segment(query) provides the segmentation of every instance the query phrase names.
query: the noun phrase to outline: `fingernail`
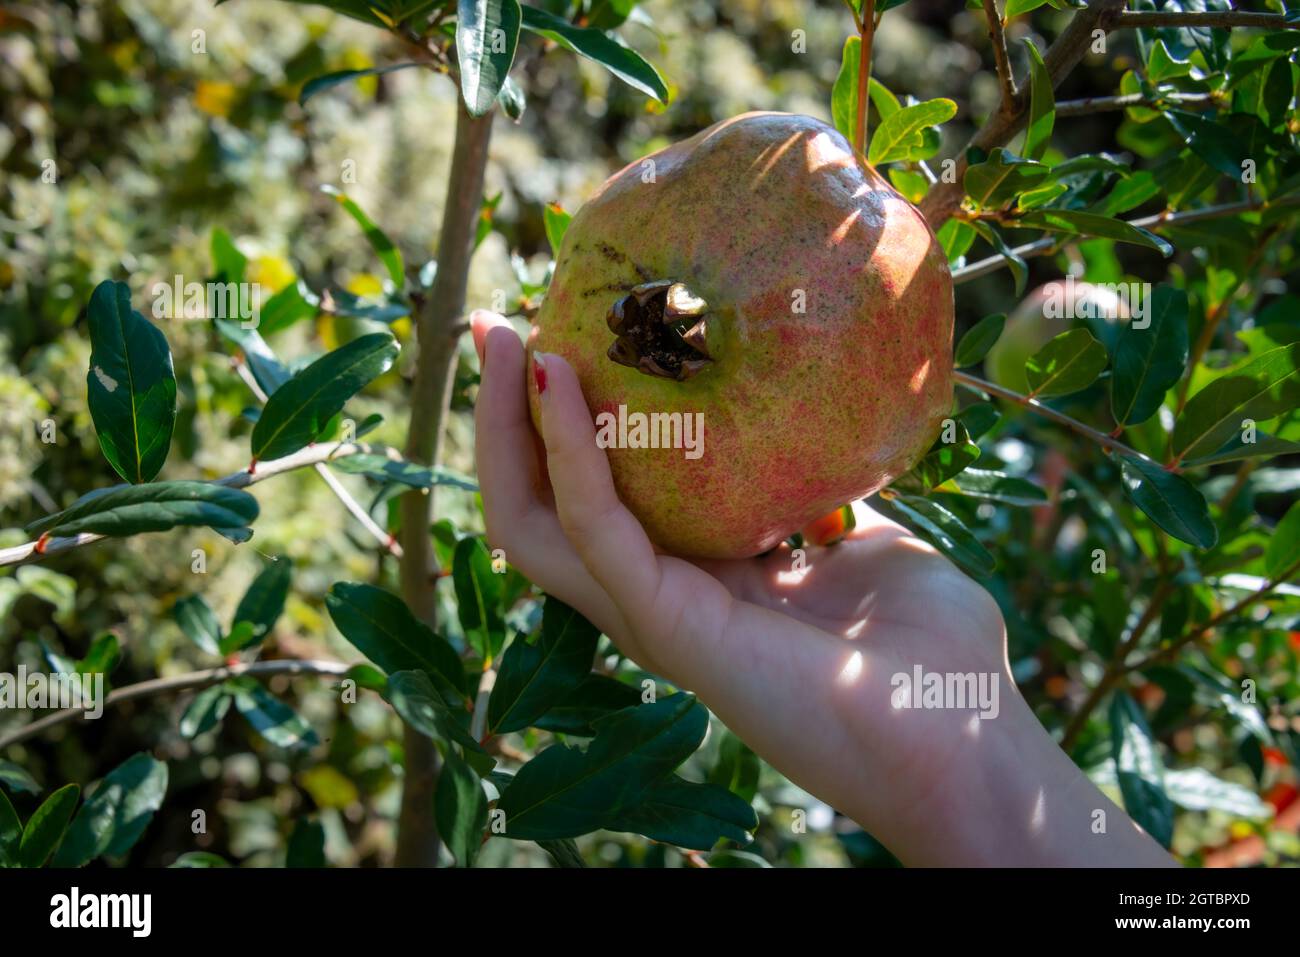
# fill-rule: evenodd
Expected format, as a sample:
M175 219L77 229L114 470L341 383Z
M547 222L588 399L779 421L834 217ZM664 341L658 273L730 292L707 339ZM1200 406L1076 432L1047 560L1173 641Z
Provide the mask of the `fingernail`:
M539 352L534 352L533 357L533 371L535 383L539 396L545 393L547 386L547 377L544 362L544 354Z

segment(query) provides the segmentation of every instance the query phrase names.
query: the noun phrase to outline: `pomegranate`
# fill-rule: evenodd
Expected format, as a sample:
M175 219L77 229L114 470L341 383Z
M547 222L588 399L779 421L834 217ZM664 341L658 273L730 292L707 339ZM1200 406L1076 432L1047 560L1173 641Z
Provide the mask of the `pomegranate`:
M528 350L559 354L575 369L608 456L618 493L660 548L684 556L731 558L758 555L842 504L871 494L911 467L930 446L952 406L953 292L947 261L926 221L834 129L811 117L776 113L749 113L727 120L625 167L606 182L572 219L559 251L554 276L530 337ZM531 368L527 380L535 423L538 397Z

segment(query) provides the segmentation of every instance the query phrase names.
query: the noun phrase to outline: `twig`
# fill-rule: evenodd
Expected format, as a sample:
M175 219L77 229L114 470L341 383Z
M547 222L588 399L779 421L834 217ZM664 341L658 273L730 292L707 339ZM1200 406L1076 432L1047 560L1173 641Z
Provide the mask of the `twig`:
M1128 636L1117 645L1108 660L1102 677L1070 720L1065 729L1061 744L1064 750L1069 751L1086 725L1087 720L1109 691L1127 674L1124 664L1128 656L1137 646L1174 589L1171 579L1162 576L1147 606Z
M1210 619L1204 624L1185 633L1176 640L1125 668L1124 674L1140 671L1173 657L1184 647L1199 640L1227 621L1235 617L1243 611L1272 594L1275 590L1300 572L1300 561L1297 561L1261 588L1238 601Z
M1111 28L1160 28L1164 27L1225 28L1239 27L1281 29L1289 26L1285 14L1267 13L1228 10L1224 11L1184 12L1144 11L1123 11Z
M957 155L956 175L951 182L942 182L928 192L920 207L933 229L937 230L960 206L964 193L963 177L968 164L967 157L972 148L987 152L1008 142L1024 125L1027 119L1028 104L1021 88L1014 113L1002 109L996 110ZM1044 55L1044 62L1054 88L1079 63L1093 42L1093 30L1107 26L1118 14L1125 0L1095 0L1075 15L1065 29Z
M487 732L488 706L497 675L496 668L488 667L481 675L471 719L470 734L477 741L484 745L489 736Z
M1166 211L1129 221L1130 225L1150 229L1157 229L1265 209L1272 205L1292 205L1300 201L1300 197L1284 196L1271 204L1255 199L1177 212ZM954 283L961 284L998 270L1006 265L1008 260L999 254L954 270L952 274ZM1050 254L1061 246L1087 237L1063 235L1059 237L1048 237L1015 248L1011 251L1021 258Z
M313 467L329 489L368 532L391 554L400 559L403 552L400 546L390 534L381 528L328 468L324 463L317 463ZM238 373L252 393L264 405L268 397L245 362L237 358L231 361Z
M1176 103L1183 107L1206 105L1215 103L1217 99L1213 93L1197 93L1169 92L1152 97L1139 92L1125 95L1091 97L1057 102L1055 106L1056 117L1070 117L1101 112L1116 111L1136 106L1150 106L1156 109L1162 103Z
M1096 442L1105 450L1111 450L1158 465L1152 459L1113 437L1043 404L1039 400L958 370L953 373L956 381L978 390L1019 404L1043 417L1062 425Z
M386 454L388 450L382 447L361 443L329 442L309 446L279 459L259 463L251 474L247 468L213 481L209 484L232 488L242 489L286 472L359 453ZM43 543L39 540L0 550L0 566L16 565L39 559L47 555L66 551L102 540L106 535L83 533L75 536L47 538Z
M153 679L116 689L109 693L102 703L105 708L125 701L183 690L202 688L233 678L243 676L262 678L283 674L294 675L344 675L351 666L340 662L317 660L271 660L233 665L228 665L170 677ZM89 709L85 705L59 710L48 714L0 737L0 750L33 737L51 728L74 719Z
M877 20L875 16L875 0L865 0L860 25L860 52L857 97L857 122L854 133L854 145L856 152L866 155L868 140L869 106L869 82L873 39Z
M1010 63L1003 22L998 12L995 0L983 0L983 5L989 28L989 35L993 51L996 71L1001 86L1003 111L1010 115L1016 113L1018 93L1017 86Z

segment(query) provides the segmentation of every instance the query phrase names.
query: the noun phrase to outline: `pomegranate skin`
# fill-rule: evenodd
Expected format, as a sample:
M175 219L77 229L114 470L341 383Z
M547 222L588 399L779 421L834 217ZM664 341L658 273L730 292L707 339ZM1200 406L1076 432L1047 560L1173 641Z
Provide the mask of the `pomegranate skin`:
M539 421L531 358L534 350L560 355L574 367L597 425L602 413L703 413L702 455L690 459L681 448L607 448L617 493L664 551L692 557L741 558L762 553L837 506L873 493L909 469L927 451L952 408L953 291L947 260L923 216L854 152L837 131L810 116L748 112L632 163L609 179L575 215L565 235L550 286L529 340L528 393L535 425ZM639 286L657 280L674 280L707 302L708 363L685 381L641 372L608 357L615 336L606 320L611 307Z

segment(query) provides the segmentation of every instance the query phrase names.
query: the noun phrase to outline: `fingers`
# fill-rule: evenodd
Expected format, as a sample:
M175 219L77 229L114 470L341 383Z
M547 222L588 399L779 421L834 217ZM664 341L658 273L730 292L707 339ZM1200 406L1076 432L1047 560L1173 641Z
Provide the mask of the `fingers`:
M606 633L615 638L627 628L609 597L594 580L564 534L555 512L537 494L542 483L536 446L538 441L529 417L524 383L525 355L517 334L503 317L480 310L470 317L482 372L475 414L477 467L489 542L506 550L506 559L536 584L582 612Z
M594 425L575 373L563 359L555 355L534 353L535 381L538 389L548 470L562 527L593 577L600 583L629 621L642 621L656 616L655 604L663 571L643 527L618 499L605 453L596 445Z

